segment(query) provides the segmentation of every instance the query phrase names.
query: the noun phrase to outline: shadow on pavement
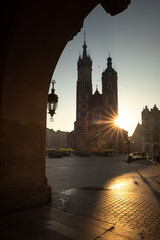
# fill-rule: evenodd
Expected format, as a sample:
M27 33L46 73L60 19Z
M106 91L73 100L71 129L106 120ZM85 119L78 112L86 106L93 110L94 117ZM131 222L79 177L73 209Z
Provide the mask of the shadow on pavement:
M152 186L150 182L144 177L143 176L137 169L136 171L143 181L144 183L148 185L151 190L151 191L154 195L159 202L160 200L160 193L155 190ZM160 184L159 181L158 184Z

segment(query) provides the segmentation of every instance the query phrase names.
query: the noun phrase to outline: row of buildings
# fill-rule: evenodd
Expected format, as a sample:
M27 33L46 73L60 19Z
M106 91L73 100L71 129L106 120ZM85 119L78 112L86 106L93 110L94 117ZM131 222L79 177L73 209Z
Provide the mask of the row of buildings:
M77 72L78 70L77 78L76 101L76 120L74 124L74 129L72 132L54 131L50 129L47 129L46 134L47 144L47 148L72 148L78 151L85 151L90 152L99 151L103 149L113 149L119 152L128 152L128 146L126 146L128 141L128 132L122 129L115 124L115 121L118 116L118 83L117 85L118 78L117 73L112 66L112 59L109 54L106 68L102 73L101 79L102 83L102 93L99 92L97 87L96 92L92 93L92 61L90 56L87 52L87 47L85 38L84 37L83 52L79 57L77 63ZM139 151L140 152L152 152L159 148L160 140L160 112L156 105L150 111L146 105L142 112L142 124L138 124L132 137L130 142L135 144L130 144L131 152Z
M152 154L156 152L160 152L160 111L155 104L152 109L148 109L147 105L144 109L143 109L141 114L142 116L142 124L138 123L133 134L130 138L130 148L131 152L141 152L150 153ZM56 131L47 128L46 131L46 144L47 148L75 148L73 139L72 138L73 132L69 132L59 131L61 130Z

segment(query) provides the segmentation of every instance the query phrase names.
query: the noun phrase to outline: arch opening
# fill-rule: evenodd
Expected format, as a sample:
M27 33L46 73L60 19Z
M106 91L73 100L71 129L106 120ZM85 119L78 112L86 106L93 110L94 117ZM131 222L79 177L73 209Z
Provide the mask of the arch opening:
M1 40L2 38L1 51L1 59L3 63L0 68L1 84L0 83L1 103L0 107L1 121L0 141L1 147L1 173L2 171L1 191L2 197L0 206L2 206L1 211L10 211L44 203L51 199L51 188L48 186L45 174L45 145L46 111L46 105L49 86L53 70L56 65L60 55L66 44L72 37L74 33L78 29L86 15L100 2L98 1L90 1L92 2L80 1L80 5L72 1L63 3L63 9L58 0L55 2L48 0L45 2L36 0L20 3L17 1L14 6L7 4L11 1L1 1L3 13L1 14L3 22ZM107 7L108 11L114 12L116 7L109 4ZM122 8L126 8L129 1L125 1L128 3ZM65 17L65 22L61 16Z

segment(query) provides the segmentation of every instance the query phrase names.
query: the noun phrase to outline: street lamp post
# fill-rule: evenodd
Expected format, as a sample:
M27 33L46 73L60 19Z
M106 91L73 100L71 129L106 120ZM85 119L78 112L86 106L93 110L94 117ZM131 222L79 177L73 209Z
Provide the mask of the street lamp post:
M54 93L55 89L54 90L54 85L56 81L54 80L50 83L52 83L52 87L51 92L48 96L48 110L51 117L50 121L53 122L53 116L55 113L56 108L57 110L58 100L58 96Z
M135 142L133 140L132 143L129 136L127 139L127 140L124 141L125 145L126 143L127 149L127 155L128 153L127 160L128 162L132 161L130 154L130 144Z
M130 138L128 136L127 140L124 141L125 145L126 143L127 151L128 156L130 153Z

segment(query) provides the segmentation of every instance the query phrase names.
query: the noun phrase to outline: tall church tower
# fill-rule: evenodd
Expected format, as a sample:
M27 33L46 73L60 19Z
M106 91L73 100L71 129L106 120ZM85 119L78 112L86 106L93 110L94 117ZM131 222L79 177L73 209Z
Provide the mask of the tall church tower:
M77 69L78 73L77 80L77 87L76 106L76 114L75 131L77 135L78 136L77 141L82 142L85 144L85 140L87 136L88 132L88 128L90 116L89 110L92 96L92 62L91 58L88 54L87 51L87 47L85 38L85 34L84 36L83 53L79 57L77 64Z
M102 74L102 94L99 93L98 88L93 95L92 92L92 62L91 58L87 52L87 47L85 37L84 38L83 51L78 60L77 65L77 83L76 106L76 119L73 133L74 141L74 148L82 152L93 152L100 151L104 149L115 149L119 150L121 143L124 143L124 139L126 135L125 131L120 131L118 127L115 127L115 119L118 115L118 102L117 73L112 67L112 58L109 56L107 59L107 67ZM119 135L119 132L121 132L122 136Z
M105 112L104 115L110 117L114 117L118 116L118 98L117 93L118 95L117 78L117 73L112 67L112 59L109 54L109 56L107 59L107 66L106 70L102 73L102 98L103 108Z

